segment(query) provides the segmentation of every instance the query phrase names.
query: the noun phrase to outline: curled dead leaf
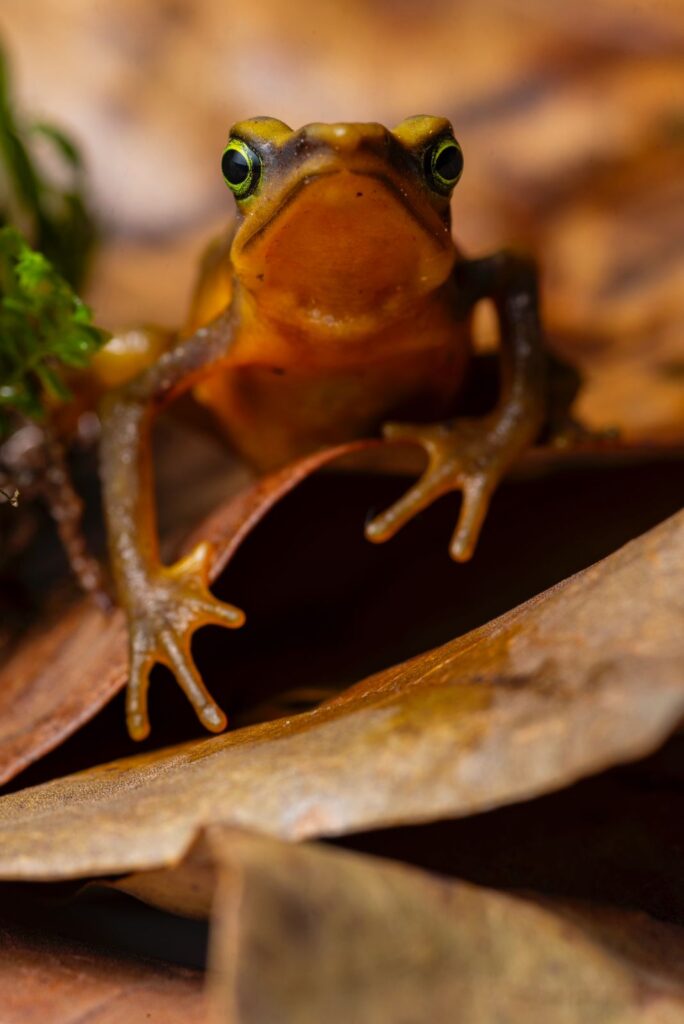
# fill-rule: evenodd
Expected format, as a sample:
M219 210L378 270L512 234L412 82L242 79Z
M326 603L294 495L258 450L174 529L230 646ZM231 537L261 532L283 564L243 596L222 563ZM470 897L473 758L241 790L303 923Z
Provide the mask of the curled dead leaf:
M119 873L177 863L203 827L221 821L293 839L340 834L376 827L464 815L549 792L586 775L651 752L675 729L684 713L684 638L680 629L684 607L684 516L682 512L606 559L473 633L376 675L314 711L99 767L0 799L0 877L49 879Z
M125 686L127 675L127 636L124 618L120 610L106 614L84 599L64 609L61 603L30 629L0 665L0 786L54 748L87 722ZM329 449L298 461L248 487L221 504L192 531L181 550L189 550L197 541L206 540L216 549L210 575L216 579L235 555L240 545L277 502L311 474L333 463L370 472L412 474L420 472L424 456L415 446L382 444L370 439ZM658 450L607 441L591 440L564 448L541 446L530 451L515 470L516 476L543 474L574 465L599 463L606 467L656 458ZM674 450L661 449L660 457L675 454ZM192 520L186 509L185 520Z

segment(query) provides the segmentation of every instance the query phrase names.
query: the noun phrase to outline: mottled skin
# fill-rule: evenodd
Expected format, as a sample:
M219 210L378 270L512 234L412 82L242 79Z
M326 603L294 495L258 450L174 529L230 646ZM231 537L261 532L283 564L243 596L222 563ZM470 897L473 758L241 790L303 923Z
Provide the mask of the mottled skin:
M493 490L508 467L534 438L543 418L544 371L537 313L535 272L528 262L508 253L474 261L463 259L451 239L448 189L434 187L429 156L454 135L448 120L416 116L390 131L377 124L309 125L295 132L279 121L261 118L239 123L230 134L258 155L261 169L255 189L238 203L238 221L232 238L217 242L206 256L187 327L180 340L160 354L158 337L137 335L138 354L132 358L124 338L117 339L97 361L100 373L121 378L130 358L152 365L110 395L103 408L102 478L113 568L120 601L129 616L131 654L127 704L128 728L135 739L148 735L147 692L149 671L157 661L170 667L204 725L213 732L225 728L226 718L205 688L189 654L192 631L210 622L236 628L245 620L241 610L216 600L207 588L208 547L202 544L175 566L163 566L158 555L150 453L150 429L156 413L188 388L214 412L237 452L259 469L270 469L319 447L381 431L386 438L411 440L425 447L430 461L424 475L397 503L366 526L368 540L384 542L419 511L450 490L462 490L463 503L449 552L458 561L470 558ZM485 297L493 299L500 320L502 381L498 407L483 419L445 419L461 387L470 353L469 320L474 303Z

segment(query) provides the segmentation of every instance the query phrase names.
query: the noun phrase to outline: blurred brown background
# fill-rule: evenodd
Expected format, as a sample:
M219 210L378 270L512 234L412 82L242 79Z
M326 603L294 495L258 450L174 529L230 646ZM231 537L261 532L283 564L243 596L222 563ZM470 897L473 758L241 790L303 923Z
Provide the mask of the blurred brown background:
M254 0L247 5L216 0L2 0L0 25L24 108L57 121L75 133L87 156L95 205L105 227L106 240L93 274L89 297L101 322L109 326L153 320L173 325L182 319L201 246L232 214L232 201L221 180L218 157L232 121L247 116L270 113L296 126L311 120L377 120L391 125L411 113L428 112L451 116L466 157L466 171L453 199L454 232L468 252L477 253L510 243L533 250L542 265L547 326L556 350L572 358L589 377L577 412L594 427L619 425L626 439L684 440L684 4L678 0L577 0L573 5L534 0Z

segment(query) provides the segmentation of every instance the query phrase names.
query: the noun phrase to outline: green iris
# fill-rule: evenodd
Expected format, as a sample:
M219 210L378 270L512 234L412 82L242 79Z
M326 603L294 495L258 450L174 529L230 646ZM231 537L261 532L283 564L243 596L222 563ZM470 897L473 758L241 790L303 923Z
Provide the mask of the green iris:
M261 161L258 155L242 139L232 138L223 153L221 163L223 176L226 183L238 200L244 199L254 191L259 183L261 172Z
M451 136L440 140L431 146L426 153L426 171L431 184L438 191L447 195L454 187L460 178L463 170L464 162L462 150L456 141Z

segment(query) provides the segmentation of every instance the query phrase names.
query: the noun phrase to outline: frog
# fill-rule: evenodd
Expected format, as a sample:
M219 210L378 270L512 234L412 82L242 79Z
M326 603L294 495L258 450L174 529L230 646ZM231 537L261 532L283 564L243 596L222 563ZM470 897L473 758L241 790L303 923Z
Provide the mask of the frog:
M245 623L244 611L213 596L207 579L212 547L204 540L172 565L162 563L157 538L150 439L155 416L187 391L209 410L235 453L261 473L326 447L365 437L419 445L428 457L422 474L391 507L373 516L364 528L367 540L382 544L445 493L460 491L462 501L448 552L457 563L472 557L493 492L504 475L536 438L544 421L546 358L539 313L538 274L534 261L509 249L473 259L465 256L452 236L451 198L464 170L463 152L448 118L416 114L390 130L379 123L312 123L295 130L275 117L256 117L235 123L221 152L221 173L237 207L233 229L210 246L204 258L185 327L167 344L152 332L135 334L135 344L127 347L125 334L113 339L99 357L100 366L117 378L117 364L134 364L139 372L109 391L102 402L100 464L112 575L129 627L129 669L125 714L131 738L141 741L151 732L147 702L150 671L157 662L169 667L205 729L216 733L227 727L227 716L203 683L189 648L194 631L209 624L234 629ZM492 411L480 416L453 415L473 356L473 314L483 299L492 302L498 322L499 395Z

